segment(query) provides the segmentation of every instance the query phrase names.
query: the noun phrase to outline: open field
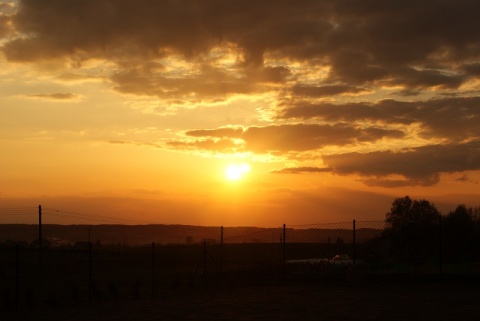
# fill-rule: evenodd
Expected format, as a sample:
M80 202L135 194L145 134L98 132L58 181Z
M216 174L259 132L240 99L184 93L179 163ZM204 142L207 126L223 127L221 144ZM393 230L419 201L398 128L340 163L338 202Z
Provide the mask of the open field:
M326 236L328 231L339 235L340 230L301 230L296 234L286 229L289 243L273 242L278 231L258 231L240 238L243 242L172 244L149 244L141 246L111 245L84 242L75 246L51 246L42 248L7 242L0 249L0 312L3 320L432 320L476 319L480 312L477 306L480 296L476 288L480 283L480 265L470 257L459 255L456 261L439 261L439 248L425 253L412 250L419 248L411 237L400 249L398 257L387 255L392 244L386 241L349 243L346 235L342 241L330 242L334 236ZM293 261L308 262L318 260L325 263L337 253L355 253L359 261L358 268L332 264L289 264ZM357 236L367 230L358 229Z
M75 307L67 309L45 309L29 312L10 312L2 316L2 320L159 320L345 320L471 320L480 317L480 293L473 284L461 283L365 284L359 286L294 283L286 285L240 286L229 288L189 291L165 297L157 297L140 300L109 302Z

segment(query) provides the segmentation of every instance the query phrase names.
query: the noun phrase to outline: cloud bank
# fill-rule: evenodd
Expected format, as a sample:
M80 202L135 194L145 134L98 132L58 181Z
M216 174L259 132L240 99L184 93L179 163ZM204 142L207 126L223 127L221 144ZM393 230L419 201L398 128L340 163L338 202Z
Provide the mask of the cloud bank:
M185 128L176 139L167 138L159 147L189 152L273 154L286 160L300 161L305 152L315 164L300 163L298 169L288 168L277 170L286 173L315 173L327 171L342 175L360 175L365 185L390 187L437 184L441 174L480 170L479 152L480 130L480 35L479 2L463 0L390 1L372 0L361 1L343 0L256 1L250 0L178 0L174 1L84 0L21 0L14 11L11 4L0 3L0 49L8 63L29 64L55 63L62 72L57 75L60 81L65 74L74 74L81 78L102 77L116 93L155 99L163 105L189 108L242 98L254 103L261 97L268 97L268 103L258 107L259 113L266 116L255 124L229 123L213 128ZM60 100L76 99L75 94L37 94L30 97ZM93 63L104 66L97 74L88 66Z

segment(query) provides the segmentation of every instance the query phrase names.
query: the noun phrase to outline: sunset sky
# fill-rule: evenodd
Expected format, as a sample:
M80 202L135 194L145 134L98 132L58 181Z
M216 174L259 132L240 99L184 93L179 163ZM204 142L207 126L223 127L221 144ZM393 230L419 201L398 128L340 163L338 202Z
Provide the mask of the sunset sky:
M473 207L480 206L480 2L468 0L360 0L103 0L46 0L0 1L0 208L42 207L103 216L108 223L119 222L237 226L272 226L364 220L383 220L395 197L431 200L444 214L461 204ZM45 215L44 223L92 223L87 219ZM36 222L35 215L9 215L0 216L0 223Z

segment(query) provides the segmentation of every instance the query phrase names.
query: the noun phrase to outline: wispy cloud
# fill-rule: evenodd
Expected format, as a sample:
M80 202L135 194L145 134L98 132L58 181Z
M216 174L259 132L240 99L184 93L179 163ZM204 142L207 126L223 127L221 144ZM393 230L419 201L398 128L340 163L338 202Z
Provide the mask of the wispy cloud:
M73 93L49 93L47 94L33 94L25 95L26 98L33 99L45 100L54 101L62 101L62 102L66 101L77 102L86 98L82 95Z

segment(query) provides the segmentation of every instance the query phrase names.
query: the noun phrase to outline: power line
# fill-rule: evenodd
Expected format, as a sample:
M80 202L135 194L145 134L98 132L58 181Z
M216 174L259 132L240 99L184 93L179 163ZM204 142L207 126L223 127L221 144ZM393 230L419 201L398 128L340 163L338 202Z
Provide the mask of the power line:
M47 217L59 217L67 219L78 220L84 220L88 222L90 221L117 224L121 223L126 224L152 224L152 222L141 220L136 219L136 220L125 218L116 218L109 216L94 214L85 213L73 211L56 209L48 208L42 208L42 214ZM0 208L0 216L31 216L33 217L38 214L38 207L10 207L8 208Z
M99 222L119 223L130 224L150 224L152 223L142 220L136 220L124 218L112 218L111 216L107 216L95 214L91 214L79 212L64 210L48 208L43 208L43 212L49 216L53 216L65 218L76 219L80 219Z
M0 208L0 215L3 216L16 216L33 215L37 213L37 209L34 207L19 207L13 208L15 207L12 207L8 208Z
M0 208L0 212L13 212L28 211L28 210L32 211L36 211L36 208L32 207L23 207L19 208Z

